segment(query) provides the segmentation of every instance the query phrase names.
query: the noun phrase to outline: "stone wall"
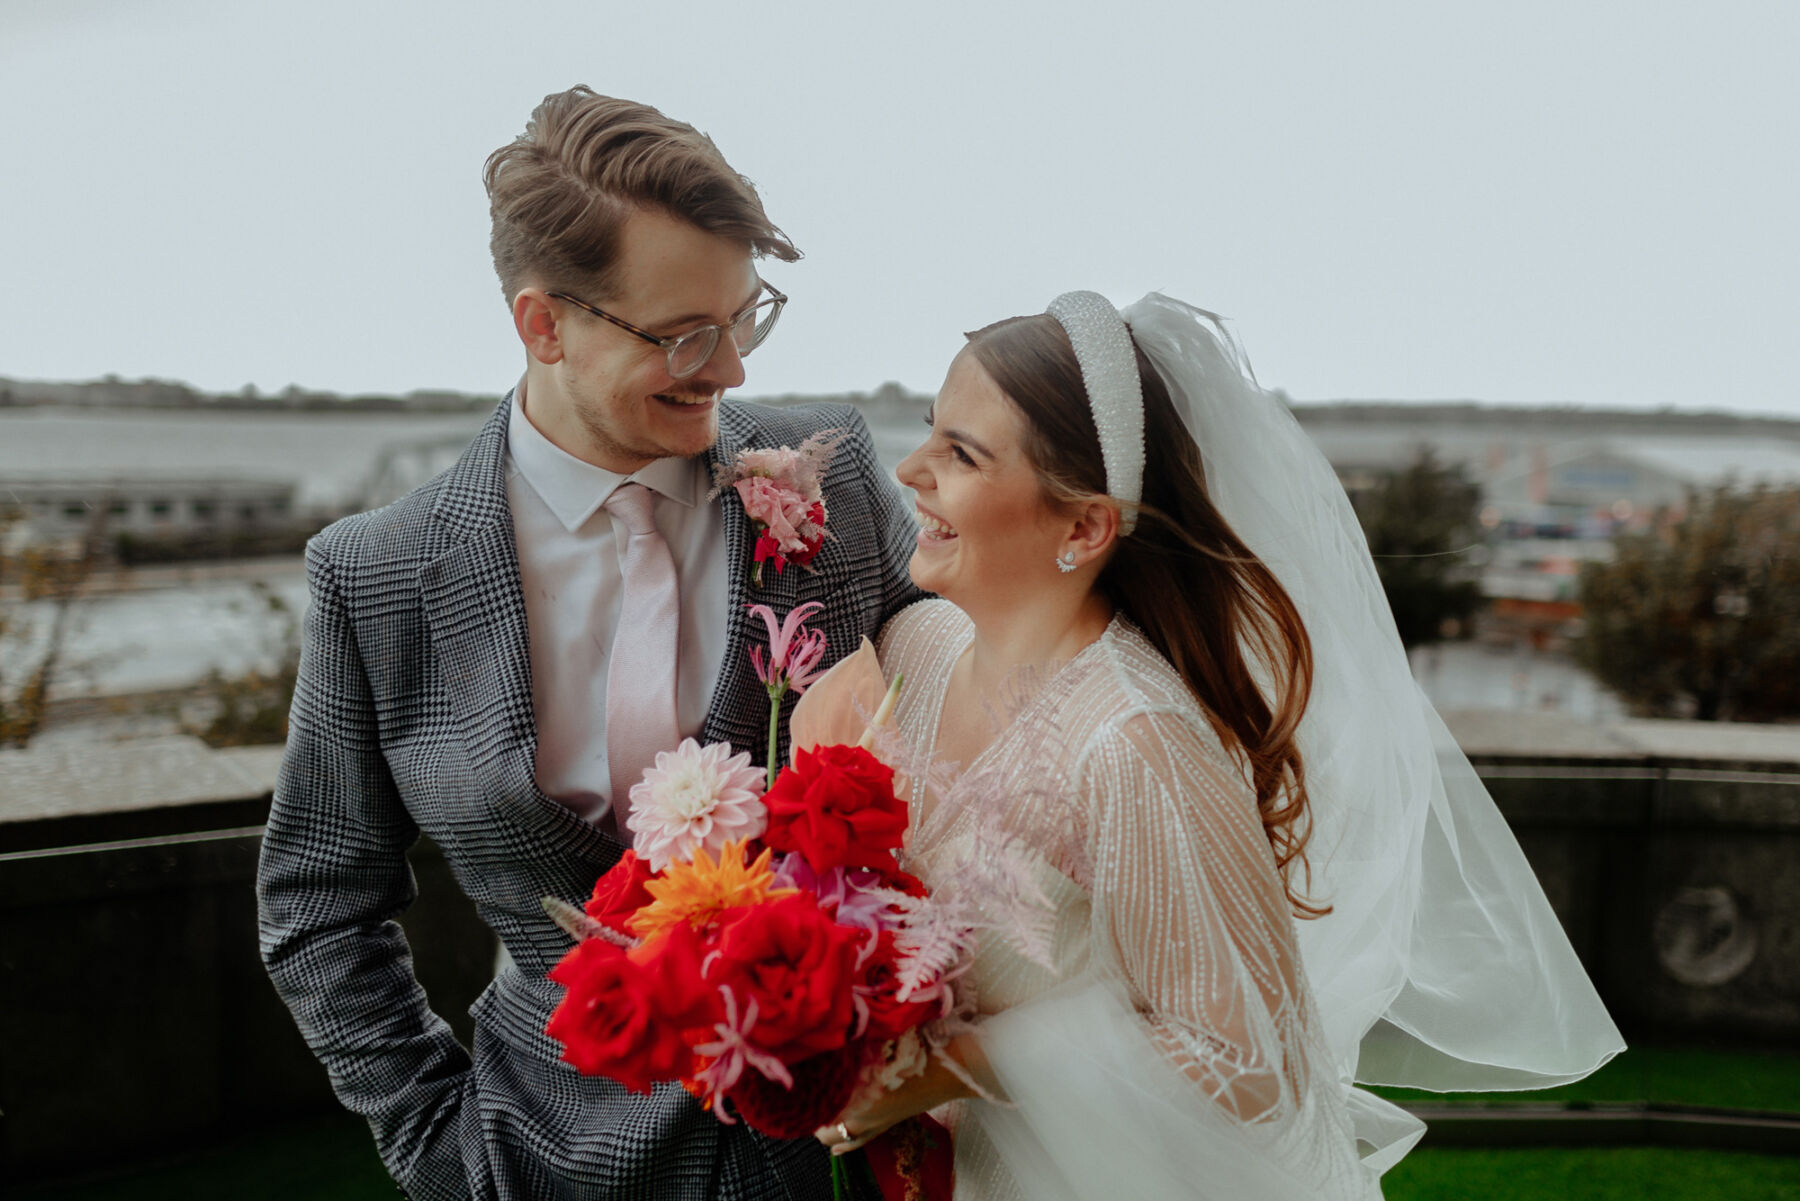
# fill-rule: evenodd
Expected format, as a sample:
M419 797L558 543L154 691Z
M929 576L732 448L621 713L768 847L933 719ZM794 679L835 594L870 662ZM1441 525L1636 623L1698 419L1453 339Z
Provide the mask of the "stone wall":
M1479 771L1520 842L1584 964L1628 1038L1800 1046L1800 727L1636 720L1593 726L1529 714L1446 714L1446 720Z
M0 1124L0 1178L18 1180L162 1157L263 1125L336 1107L326 1075L303 1042L265 973L258 954L254 874L278 751L215 752L188 738L77 750L0 753ZM496 944L434 846L422 841L410 855L421 898L402 918L421 981L434 1007L467 1043L473 1027L466 1011L492 977Z

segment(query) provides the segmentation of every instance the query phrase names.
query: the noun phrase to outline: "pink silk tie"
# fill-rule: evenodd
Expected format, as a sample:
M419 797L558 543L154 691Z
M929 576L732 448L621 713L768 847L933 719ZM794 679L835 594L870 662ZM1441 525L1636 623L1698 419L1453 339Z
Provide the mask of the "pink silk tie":
M612 646L607 685L606 737L613 818L621 838L629 838L624 821L629 810L629 790L654 763L657 752L676 750L679 740L676 701L680 613L676 571L669 547L655 525L652 510L653 493L642 484L626 483L615 489L603 507L629 530L623 557L623 597Z

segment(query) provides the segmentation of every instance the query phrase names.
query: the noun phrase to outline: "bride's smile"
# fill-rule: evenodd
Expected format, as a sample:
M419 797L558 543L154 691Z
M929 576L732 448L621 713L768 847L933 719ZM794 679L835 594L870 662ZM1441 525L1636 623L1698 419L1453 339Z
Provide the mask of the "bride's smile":
M1072 522L1047 503L1039 476L1024 450L1025 423L1021 414L971 353L962 353L954 360L927 420L932 430L925 442L898 466L898 479L917 494L914 518L919 530L909 570L919 587L953 600L970 613L1008 611L1058 577L1055 564Z
M915 508L914 518L920 529L919 541L921 545L928 545L932 543L946 541L957 536L955 530L932 514L921 508Z

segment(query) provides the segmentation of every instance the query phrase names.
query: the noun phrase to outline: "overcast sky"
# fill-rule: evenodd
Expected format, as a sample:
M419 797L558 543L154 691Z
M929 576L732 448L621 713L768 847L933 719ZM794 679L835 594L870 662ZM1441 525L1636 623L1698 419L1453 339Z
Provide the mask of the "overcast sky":
M0 0L0 375L47 379L156 376L213 388L503 391L524 362L488 260L482 159L518 132L541 96L577 83L652 103L710 133L807 257L764 273L793 298L778 335L751 360L745 394L868 390L890 379L933 392L965 329L1043 306L1058 291L1094 287L1123 304L1154 288L1232 316L1263 381L1302 399L1413 398L1800 413L1800 3L1529 2L945 3L521 3L201 0Z

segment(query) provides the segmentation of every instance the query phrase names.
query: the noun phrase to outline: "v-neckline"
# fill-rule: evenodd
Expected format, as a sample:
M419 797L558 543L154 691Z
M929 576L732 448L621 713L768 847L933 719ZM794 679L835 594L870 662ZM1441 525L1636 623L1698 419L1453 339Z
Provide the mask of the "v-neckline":
M1003 744L1011 733L1037 708L1056 680L1104 642L1112 634L1121 616L1115 612L1100 636L1084 646L1047 676L1005 726L966 764L956 764L956 773L959 777L967 775L983 765ZM920 742L926 764L936 766L938 734L950 683L955 667L971 649L975 635L973 624L969 623L964 637L954 653L944 660L933 681L935 694L924 738ZM935 817L936 803L926 809L927 775L912 782L915 829L922 829L927 821Z

